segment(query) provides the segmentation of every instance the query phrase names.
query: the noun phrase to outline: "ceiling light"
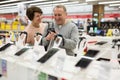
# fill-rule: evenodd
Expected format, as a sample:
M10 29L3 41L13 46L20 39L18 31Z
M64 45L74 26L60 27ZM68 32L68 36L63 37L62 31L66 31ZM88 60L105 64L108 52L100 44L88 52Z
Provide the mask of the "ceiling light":
M86 0L86 2L98 1L99 0Z
M106 1L108 2L100 2L97 4L110 4L115 3L119 3L120 1L108 1L110 2Z
M68 0L60 0L63 1L70 1Z
M111 4L108 6L120 6L120 4Z
M23 3L21 4L28 4L32 3L37 4L39 2L46 3L42 1L49 1L47 0L36 0L34 1L27 1L15 3L10 4L0 5L0 7L3 7L16 5ZM22 0L9 0L11 1L6 1L0 2L0 4L11 2L20 1ZM64 2L69 0L61 0L63 1L58 1L59 2ZM55 1L51 1L49 2L53 2ZM57 2L57 1L56 1L56 2Z
M12 3L12 4L0 5L0 7L4 7L11 6L17 5L17 3Z
M64 5L68 5L73 4L71 5L75 4L78 4L79 2L80 1L76 1L72 2L62 3L60 3Z
M79 6L86 5L89 3L82 3L78 4L75 4L75 6ZM74 6L73 4L72 6Z
M35 3L45 1L49 1L47 0L33 0L35 1L31 0L33 1L28 1L20 2L24 4Z
M40 3L29 4L32 5L36 5L49 4L58 3L63 2L67 2L69 0L61 0L63 1L59 0L61 1L53 1Z
M4 1L0 2L0 4L8 3L17 1L21 1L19 0L10 0L8 1Z
M52 4L39 5L42 6L46 7L47 5L47 7L50 6L55 6L59 4L64 5L74 5L79 3L79 1L74 1L76 2L72 2L62 3L57 3L50 5Z
M19 3L5 4L5 5L0 5L0 7L13 6L13 5L17 5L22 3L22 4L35 3L35 2L47 1L47 0L24 1L24 2L18 2ZM19 1L19 0L12 0L12 1L3 1L3 2L0 2L0 4L2 4L2 3L7 3L7 2L14 2L14 1ZM21 0L20 0L21 1Z
M13 8L17 8L17 6L13 6L7 7L1 7L0 5L0 9L4 9Z
M6 10L17 9L17 7L9 7L1 8L0 6L0 10Z
M75 3L74 5L72 4L66 4L64 3L65 6L78 6L87 5L87 3L80 3L82 4ZM39 5L39 7L45 7L43 6L47 7L49 6L53 7L59 4L52 4L54 5L48 4L50 5Z

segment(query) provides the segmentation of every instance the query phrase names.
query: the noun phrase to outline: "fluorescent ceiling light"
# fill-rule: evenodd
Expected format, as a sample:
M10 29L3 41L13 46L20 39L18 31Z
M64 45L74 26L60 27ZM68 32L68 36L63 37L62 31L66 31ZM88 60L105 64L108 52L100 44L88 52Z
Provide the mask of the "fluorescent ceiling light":
M55 6L59 4L64 5L72 5L79 4L79 1L74 1L76 2L73 2L61 3L50 4L40 5L40 6L38 4L39 8L41 6L43 7L44 5L44 7Z
M45 1L49 1L47 0L33 0L35 1L31 0L33 1L28 1L20 2L24 4L35 3Z
M9 7L5 8L0 8L0 10L6 10L17 9L17 7Z
M99 0L86 0L86 2L98 1Z
M17 6L13 6L7 7L1 7L0 5L0 9L4 9L11 8L17 8Z
M69 5L65 5L68 6L78 6L87 5L89 3L79 3L81 4L77 4L71 5L73 4Z
M81 3L82 4L74 3L74 4L67 4L65 5L65 3L63 3L65 6L82 6L82 5L87 5L87 3ZM58 4L52 4L52 5L51 4L48 4L48 5L38 5L38 7L53 7L57 5L60 4L59 2ZM62 4L62 3L61 4Z
M63 1L70 1L68 0L60 0Z
M47 1L47 0L24 1L24 2L18 2L19 3L5 4L5 5L0 5L0 7L5 7L5 6L13 6L13 5L18 5L19 4L35 3L35 2ZM0 2L0 3L3 3L3 2L6 3L7 1ZM13 0L13 2L15 1L17 1L17 0ZM9 2L12 2L12 1L9 1ZM19 1L19 0L18 0Z
M54 1L46 2L39 3L29 4L32 5L38 5L47 4L51 4L63 2L67 2L69 0L62 0L58 1Z
M12 3L12 4L0 5L0 7L12 6L17 5L17 3Z
M13 6L1 7L0 5L0 9L3 10L9 9L10 10L14 8L14 9L18 9L18 6Z
M11 0L7 1L4 1L0 2L0 4L7 3L18 1L21 1L19 0Z
M108 6L120 6L120 4L111 4Z
M60 3L64 5L68 5L72 4L72 5L80 3L78 2L80 1L76 1L72 2L62 3Z
M97 4L110 4L115 3L119 3L120 1L108 1L106 2L100 2Z

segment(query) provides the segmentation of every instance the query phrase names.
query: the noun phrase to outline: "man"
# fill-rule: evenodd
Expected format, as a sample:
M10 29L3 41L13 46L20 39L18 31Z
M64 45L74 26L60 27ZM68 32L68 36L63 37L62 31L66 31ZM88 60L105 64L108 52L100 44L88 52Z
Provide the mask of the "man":
M73 50L76 48L79 38L78 31L78 29L76 25L70 21L69 21L65 18L67 18L67 12L65 6L61 5L58 5L53 9L55 22L53 28L54 26L55 32L51 32L47 34L48 28L45 29L44 33L45 37L43 39L43 43L45 47L47 45L51 42L52 44L54 39L54 38L56 34L61 34L63 36L64 40L64 46L62 42L60 46L60 47L65 49L67 54L73 56L74 54ZM52 40L52 42L51 41Z

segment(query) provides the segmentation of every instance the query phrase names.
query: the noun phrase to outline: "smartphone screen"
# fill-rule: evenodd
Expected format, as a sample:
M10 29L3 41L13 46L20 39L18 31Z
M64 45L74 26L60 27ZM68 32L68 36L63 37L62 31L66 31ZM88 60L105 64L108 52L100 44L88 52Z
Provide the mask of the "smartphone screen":
M20 50L16 53L15 54L15 55L20 56L21 55L29 49L30 48L24 48Z
M98 58L97 61L110 61L110 59L104 58Z
M54 76L50 75L48 75L48 80L58 80L58 78Z
M100 41L102 42L98 42L94 45L102 45L108 43L105 41Z
M119 65L120 64L120 60L118 60Z
M77 67L86 68L87 68L90 63L92 60L90 59L85 58L81 58L75 66Z
M49 50L43 57L38 60L38 62L44 63L50 58L58 51L60 50L56 48L53 48Z
M96 50L88 50L86 54L84 55L90 57L95 57L98 53L100 51Z
M0 48L0 51L4 51L5 50L13 44L10 43L8 43L6 44Z

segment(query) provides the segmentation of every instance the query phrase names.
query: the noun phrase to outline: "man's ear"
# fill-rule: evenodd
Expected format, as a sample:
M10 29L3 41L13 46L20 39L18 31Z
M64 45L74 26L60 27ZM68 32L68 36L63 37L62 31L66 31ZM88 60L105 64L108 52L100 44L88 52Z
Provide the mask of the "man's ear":
M66 15L67 17L67 12L65 13Z
M66 17L67 19L67 13L65 13Z

